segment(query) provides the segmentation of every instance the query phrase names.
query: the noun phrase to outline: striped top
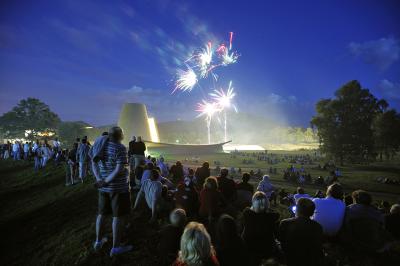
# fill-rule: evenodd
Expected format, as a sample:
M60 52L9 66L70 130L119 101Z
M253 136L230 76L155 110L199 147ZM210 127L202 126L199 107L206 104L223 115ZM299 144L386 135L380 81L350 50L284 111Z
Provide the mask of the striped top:
M128 165L127 152L126 147L122 144L109 141L105 144L103 153L104 157L102 161L101 159L98 164L99 165L100 175L103 180L116 168L117 164L123 164L123 168L111 182L105 187L98 189L103 192L111 192L124 193L129 191L128 179L129 177L129 172L126 166Z

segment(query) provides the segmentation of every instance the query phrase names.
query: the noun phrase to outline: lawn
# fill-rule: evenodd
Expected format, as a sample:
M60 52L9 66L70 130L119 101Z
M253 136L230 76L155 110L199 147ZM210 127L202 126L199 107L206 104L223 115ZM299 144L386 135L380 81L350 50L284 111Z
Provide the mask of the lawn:
M1 256L2 265L158 265L158 260L154 253L156 249L158 240L157 231L159 227L149 225L147 213L133 213L129 219L131 224L126 233L126 238L134 247L134 251L118 258L110 259L108 255L111 243L107 243L102 252L95 254L92 250L92 246L95 236L95 220L97 208L97 193L93 185L93 178L89 177L86 183L65 187L65 174L63 165L56 167L50 162L47 168L37 173L33 173L33 162L14 162L9 160L0 162L0 200ZM392 178L399 178L400 167L398 161L390 163L378 163L368 166L347 166L342 168L344 176L340 181L345 185L347 192L357 188L362 188L372 191L376 199L393 202L397 201L400 194L400 186L380 184L375 182L374 178L381 175ZM243 170L256 169L260 168L264 171L270 166L263 162L256 162L252 165L242 165L242 158L231 158L229 154L222 154L200 157L198 163L189 161L184 164L199 165L203 160L214 161L220 161L222 166L242 166ZM278 168L278 174L270 176L277 187L283 187L293 190L297 185L285 182L282 178L282 170L287 167L288 163L280 163L272 166ZM275 209L285 218L289 215L285 206L278 205ZM313 176L326 173L314 169L310 166L305 169L310 171ZM305 189L311 193L320 188L310 184ZM167 161L171 162L182 158L174 156L166 156ZM111 239L110 224L106 235Z

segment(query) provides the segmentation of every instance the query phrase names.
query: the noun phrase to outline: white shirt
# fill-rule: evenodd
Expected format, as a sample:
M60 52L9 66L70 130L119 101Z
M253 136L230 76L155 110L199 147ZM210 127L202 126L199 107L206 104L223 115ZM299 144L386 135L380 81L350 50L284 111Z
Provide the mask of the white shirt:
M346 206L344 202L340 200L333 198L329 196L325 198L316 198L312 201L315 203L315 211L312 219L318 222L322 227L325 235L332 236L336 235L340 229L343 223L345 211Z
M60 141L58 141L54 140L53 143L53 147L56 148L60 147Z
M145 196L146 202L149 208L152 209L153 203L156 200L161 198L162 190L162 183L158 181L153 181L149 179L144 182L141 188L141 192L143 192Z
M29 144L24 144L24 148L23 146L24 150L25 153L29 152Z
M16 143L14 143L12 148L13 152L15 152L19 151L19 145Z

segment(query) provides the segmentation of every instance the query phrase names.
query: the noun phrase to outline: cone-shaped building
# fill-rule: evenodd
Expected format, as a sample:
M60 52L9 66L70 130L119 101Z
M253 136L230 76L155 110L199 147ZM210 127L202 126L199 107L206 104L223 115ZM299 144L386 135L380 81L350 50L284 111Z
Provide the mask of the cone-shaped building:
M141 136L143 140L151 141L151 137L146 106L140 103L125 103L122 108L118 122L118 126L122 128L125 136L123 142L126 146L132 138L132 136Z

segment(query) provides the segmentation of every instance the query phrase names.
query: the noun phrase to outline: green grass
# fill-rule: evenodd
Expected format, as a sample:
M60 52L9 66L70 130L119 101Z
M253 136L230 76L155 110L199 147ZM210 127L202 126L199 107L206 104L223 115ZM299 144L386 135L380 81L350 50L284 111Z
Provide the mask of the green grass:
M129 218L131 226L127 232L126 240L134 246L134 251L116 259L110 259L108 254L112 244L107 243L103 251L97 254L92 252L92 246L95 236L95 220L97 209L97 192L93 185L93 178L89 177L86 183L68 187L65 186L65 175L63 166L56 167L50 162L47 168L37 173L33 172L32 162L14 162L10 160L0 162L0 203L1 253L0 258L3 265L158 265L158 258L154 255L158 242L157 227L153 227L148 224L148 213L133 213ZM370 166L347 166L343 168L344 177L340 180L348 191L358 188L362 188L372 191L375 199L384 199L393 203L398 199L400 192L400 187L375 183L374 178L379 175L394 178L399 178L400 164L396 161L391 163L377 163ZM232 159L229 154L202 156L199 163L184 163L198 166L202 160L210 161L219 160L223 166L241 166L245 170L250 170L249 166L241 164L241 158ZM283 163L274 166L278 168L279 174L270 176L277 186L292 190L297 186L283 181L281 172L289 164ZM278 205L275 209L280 213L282 218L288 217L287 207ZM268 165L264 162L258 162L250 167L255 170L259 168L266 169ZM184 160L180 157L167 156L167 161ZM305 189L312 193L319 187L308 185ZM107 236L111 241L111 225L107 223ZM314 176L322 173L306 167Z

